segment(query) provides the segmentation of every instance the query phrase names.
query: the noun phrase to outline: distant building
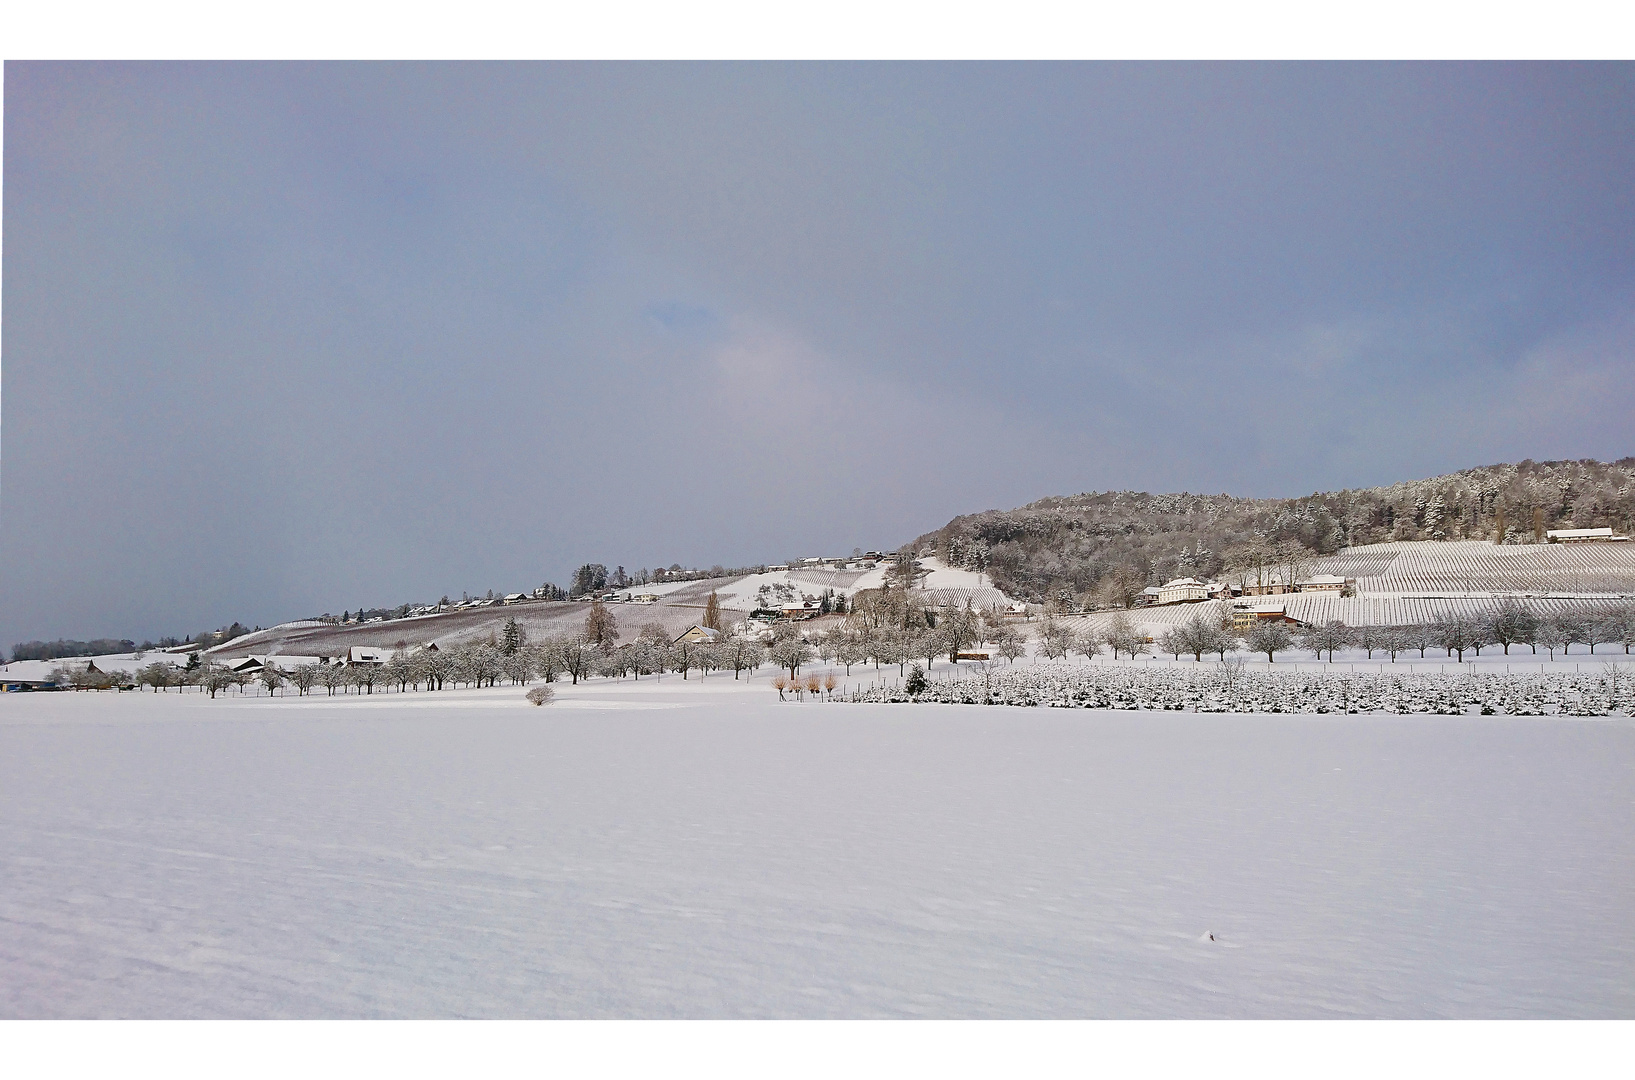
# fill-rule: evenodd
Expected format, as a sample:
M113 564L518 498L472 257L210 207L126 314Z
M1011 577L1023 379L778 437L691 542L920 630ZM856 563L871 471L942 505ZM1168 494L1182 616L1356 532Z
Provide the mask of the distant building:
M785 604L782 609L782 617L793 620L800 620L813 618L821 614L821 606L818 600L806 600L801 602Z
M521 603L529 599L529 595L519 592L517 593L507 594L503 599L503 603L508 604L512 604Z
M1610 527L1603 528L1560 530L1547 531L1546 536L1547 542L1565 544L1599 542L1628 542L1629 536L1615 535Z
M1154 586L1150 586L1142 590L1142 595L1137 599L1137 603L1143 605L1151 605L1159 603L1159 598L1161 594L1161 588Z
M393 650L373 647L351 646L348 651L345 663L351 665L382 665L391 655Z
M1299 625L1299 621L1287 615L1285 608L1267 609L1258 609L1236 606L1231 613L1230 627L1234 631L1248 631L1261 622L1281 622L1293 625Z
M706 644L717 640L719 636L719 631L695 624L675 639L674 643Z
M1157 603L1162 604L1202 601L1208 598L1208 586L1203 582L1195 578L1188 577L1169 581L1158 589Z
M1296 589L1301 592L1342 592L1348 584L1354 584L1353 580L1341 576L1331 575L1315 575L1307 579L1297 582Z

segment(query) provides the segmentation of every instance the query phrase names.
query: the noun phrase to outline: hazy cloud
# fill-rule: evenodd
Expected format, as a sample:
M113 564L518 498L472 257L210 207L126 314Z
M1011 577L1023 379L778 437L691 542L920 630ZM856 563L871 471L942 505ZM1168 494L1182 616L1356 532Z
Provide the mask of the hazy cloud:
M575 563L734 563L897 543L962 512L1106 486L1280 494L1393 481L1494 460L1631 453L1635 102L1630 65L671 64L667 65L7 64L1 637L189 632L209 626L563 579Z

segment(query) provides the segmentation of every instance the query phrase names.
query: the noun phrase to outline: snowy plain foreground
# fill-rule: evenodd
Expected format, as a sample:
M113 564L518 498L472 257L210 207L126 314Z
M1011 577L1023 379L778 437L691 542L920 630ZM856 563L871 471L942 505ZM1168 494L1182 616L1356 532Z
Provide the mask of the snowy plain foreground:
M779 702L763 676L744 684L721 676L561 686L555 705L528 707L519 688L346 698L247 698L168 694L25 694L0 696L0 1016L22 1017L1635 1017L1635 724L1627 719L1249 715Z

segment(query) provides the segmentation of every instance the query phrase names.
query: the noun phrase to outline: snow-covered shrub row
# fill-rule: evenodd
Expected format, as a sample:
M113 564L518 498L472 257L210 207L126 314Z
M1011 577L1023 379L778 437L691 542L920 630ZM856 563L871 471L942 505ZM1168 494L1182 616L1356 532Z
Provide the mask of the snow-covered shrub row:
M1607 665L1601 672L1410 674L1274 672L1245 670L1229 664L1210 668L1184 667L1134 668L1051 665L983 673L961 679L928 683L913 696L901 687L872 687L846 696L853 702L908 702L1218 712L1349 713L1403 713L1535 715L1635 715L1635 665Z

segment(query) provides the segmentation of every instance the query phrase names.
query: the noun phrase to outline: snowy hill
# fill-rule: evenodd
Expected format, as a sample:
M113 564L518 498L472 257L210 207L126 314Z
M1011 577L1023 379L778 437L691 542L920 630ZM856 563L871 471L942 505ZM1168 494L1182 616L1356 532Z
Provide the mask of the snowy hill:
M1492 591L1480 583L1497 574L1503 588L1524 591L1629 591L1631 566L1626 556L1575 554L1576 562L1532 566L1547 529L1607 527L1627 536L1635 525L1635 457L1608 463L1587 460L1494 465L1383 487L1314 494L1292 499L1256 499L1185 493L1103 492L1042 499L1012 511L991 510L959 517L915 541L917 550L934 552L953 566L986 572L994 588L1031 601L1068 597L1082 603L1093 601L1116 580L1137 579L1145 585L1190 575L1205 578L1219 573L1231 548L1253 540L1296 542L1322 556L1349 549L1363 560L1345 574L1386 579L1378 591L1399 595L1438 590L1466 593ZM1459 565L1477 545L1457 542L1490 541L1502 530L1509 555L1495 556L1478 570ZM1433 541L1447 545L1446 554L1405 556L1402 542Z
M576 633L583 625L590 605L576 601L540 601L497 605L356 625L307 622L288 623L240 637L207 651L217 658L257 655L340 655L353 646L396 647L436 642L443 646L499 633L505 622L514 617L531 640ZM849 595L885 584L884 565L872 569L853 571L823 568L781 570L735 577L646 585L618 592L608 606L617 621L622 641L632 640L646 623L659 623L672 638L702 619L709 594L717 591L724 619L740 621L761 605L761 590L795 599L821 596L826 589ZM979 608L1012 603L984 573L948 566L935 558L920 560L926 575L915 585L932 604L962 604L968 599ZM623 598L643 594L658 596L656 603L626 602Z

